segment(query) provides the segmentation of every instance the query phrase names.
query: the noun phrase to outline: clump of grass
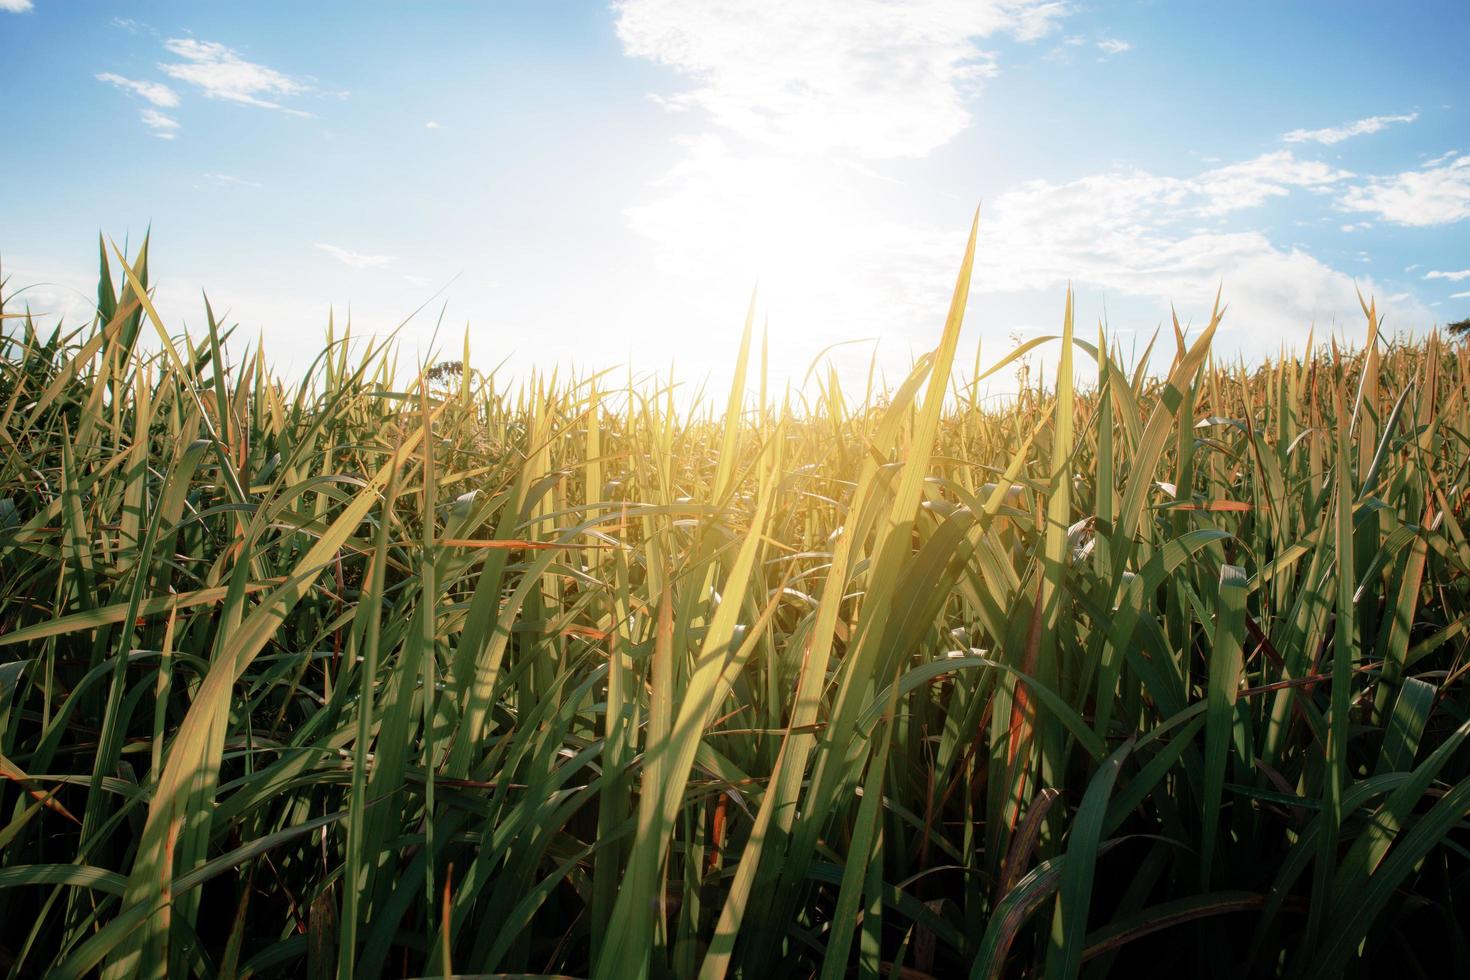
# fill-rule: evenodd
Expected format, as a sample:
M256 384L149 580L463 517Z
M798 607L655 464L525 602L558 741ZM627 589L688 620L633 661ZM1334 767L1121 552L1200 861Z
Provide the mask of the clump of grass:
M1338 977L1470 963L1466 657L1470 408L1464 346L1387 339L1370 304L1362 350L1325 349L1252 368L1211 357L1219 313L1192 339L1175 327L1172 366L1156 378L1062 315L1056 382L987 410L971 377L953 386L974 236L937 347L897 389L856 402L831 379L796 403L746 399L753 332L748 321L728 405L677 410L670 390L610 390L600 376L505 383L470 371L471 353L404 386L390 344L334 336L300 382L283 383L259 347L231 362L228 332L208 313L206 336L173 335L150 304L146 255L103 254L96 318L43 335L31 316L7 306L0 394L0 963L11 976L349 976L526 973L614 977L1071 976L1108 973ZM1095 384L1074 388L1076 366L1096 367Z

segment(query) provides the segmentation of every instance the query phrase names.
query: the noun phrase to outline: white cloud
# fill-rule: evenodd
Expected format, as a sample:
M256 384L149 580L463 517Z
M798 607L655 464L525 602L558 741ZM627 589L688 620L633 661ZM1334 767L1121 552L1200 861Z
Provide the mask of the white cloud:
M986 292L1056 288L1072 280L1117 293L1179 304L1181 309L1206 309L1221 284L1229 307L1227 330L1237 343L1259 354L1283 340L1303 337L1310 326L1357 310L1355 285L1361 284L1365 295L1376 292L1370 280L1358 282L1297 247L1279 247L1260 231L1205 231L1180 227L1180 219L1198 199L1211 208L1208 190L1219 182L1219 171L1260 170L1258 160L1182 179L1140 173L1096 175L1058 184L1037 180L1000 196L982 219L982 242L976 262L976 288ZM1411 299L1397 304L1398 311L1411 319L1423 311Z
M5 11L15 13L20 13L30 11L33 7L32 0L0 0L0 11Z
M1330 145L1336 144L1355 136L1376 133L1393 123L1412 123L1419 117L1417 111L1402 115L1369 117L1338 127L1332 127L1313 130L1299 129L1286 133L1281 138L1287 142L1315 142Z
M130 18L113 17L110 22L113 26L126 31L132 34L137 34L141 26L138 21Z
M984 205L973 286L978 295L1017 296L1059 290L1071 282L1115 296L1135 297L1163 313L1174 300L1185 310L1206 311L1223 280L1233 341L1259 354L1273 349L1281 339L1302 339L1312 324L1357 311L1355 280L1298 248L1278 246L1262 231L1200 229L1201 219L1237 214L1295 189L1320 190L1348 177L1343 172L1280 152L1178 178L1137 171L1097 174L1065 182L1031 181L1000 195ZM906 324L928 324L948 294L961 241L954 229L916 226L901 205L884 210L849 168L771 153L742 153L717 136L690 139L686 156L653 187L652 199L626 211L631 229L651 242L663 271L687 281L730 278L749 283L759 274L762 296L776 316L821 340L904 331ZM1410 299L1393 305L1410 323L1422 310ZM1375 291L1371 280L1361 280L1365 295Z
M1450 299L1459 299L1470 298L1470 291L1462 291L1450 295Z
M872 180L873 170L853 160L924 157L966 128L975 85L996 67L976 40L1001 35L1030 38L1050 30L1066 6L994 0L968 5L937 0L901 5L867 0L682 4L667 0L621 0L618 28L626 53L670 65L691 81L685 91L658 101L702 116L682 139L682 157L624 214L631 230L648 243L661 273L699 299L759 278L761 300L777 319L817 350L828 341L872 334L903 337L942 316L963 238L955 229L915 223L911 186ZM1259 354L1339 315L1357 314L1356 282L1371 294L1373 282L1348 276L1297 247L1281 247L1262 231L1220 225L1299 190L1320 196L1340 191L1356 178L1348 171L1283 149L1178 177L1135 170L1095 174L1067 182L1028 182L986 201L972 289L993 299L983 308L1034 308L1036 296L1075 282L1166 315L1169 301L1206 313L1222 280L1231 309L1229 333ZM1060 39L1058 52L1094 45L1107 54L1128 49L1078 36ZM1426 311L1410 298L1388 303L1410 323ZM692 311L682 310L669 321L686 322Z
M1422 279L1429 280L1446 280L1454 282L1458 282L1470 278L1470 269L1455 271L1448 271L1432 270L1424 275Z
M702 107L723 129L777 148L801 152L841 149L871 158L921 157L955 137L970 121L965 102L981 80L995 72L994 57L976 45L977 39L1004 34L1028 41L1048 33L1069 8L1066 3L1043 0L917 0L902 5L875 0L811 0L797 4L781 0L712 0L694 5L671 0L619 0L617 31L627 54L667 64L694 80L694 88L662 101L675 108Z
M431 120L425 123L425 129L434 130L444 128L436 121Z
M1339 205L1343 210L1378 214L1387 220L1403 225L1426 226L1456 222L1470 217L1470 154L1440 165L1387 177L1373 178L1366 184L1349 188Z
M170 88L162 83L130 79L114 73L98 73L95 78L137 95L156 106L163 108L177 107L180 102L179 96Z
M267 66L245 60L234 51L222 44L189 38L174 38L166 41L164 48L184 61L158 65L164 73L177 80L196 86L208 97L241 104L276 110L300 116L311 114L281 105L275 98L299 95L308 90L304 83Z
M256 188L262 187L261 183L233 175L222 173L207 172L202 174L203 178L217 185Z
M175 138L175 132L179 127L179 123L165 114L154 109L144 109L141 114L142 123L153 131L154 135L162 139L171 140Z
M715 237L741 253L742 260L779 264L784 256L794 259L862 234L852 223L852 207L836 168L816 160L769 153L737 153L721 136L707 135L684 140L687 155L656 183L657 199L627 210L633 231L669 248L663 258L667 267L691 269L706 260L696 241ZM1021 185L997 200L998 213L1029 214L1038 224L1091 225L1100 235L1159 223L1167 217L1218 217L1258 206L1295 188L1321 189L1348 178L1351 174L1280 151L1185 178L1156 176L1142 171L1094 175L1060 185L1038 180ZM809 241L793 229L808 229ZM1031 234L1045 238L1043 228Z
M1296 159L1289 151L1276 151L1246 161L1213 168L1192 177L1166 177L1138 171L1091 175L1059 186L1040 180L1023 184L1003 197L1013 205L1033 198L1062 204L1071 215L1104 215L1119 227L1157 221L1168 215L1179 217L1219 217L1261 205L1271 198L1285 196L1296 188L1321 190L1352 177L1350 172L1337 170L1319 162Z
M1105 56L1111 56L1123 53L1129 51L1132 47L1131 43L1120 39L1110 39L1101 40L1097 42L1097 47L1103 52Z
M386 267L393 261L392 257L359 253L330 244L322 243L315 243L315 247L331 256L349 267L358 269Z
M1197 212L1205 216L1219 216L1233 211L1260 205L1269 198L1284 196L1294 187L1320 191L1353 176L1351 172L1335 169L1324 163L1298 159L1289 151L1277 151L1240 163L1215 168L1195 178L1179 182L1193 193L1206 199Z

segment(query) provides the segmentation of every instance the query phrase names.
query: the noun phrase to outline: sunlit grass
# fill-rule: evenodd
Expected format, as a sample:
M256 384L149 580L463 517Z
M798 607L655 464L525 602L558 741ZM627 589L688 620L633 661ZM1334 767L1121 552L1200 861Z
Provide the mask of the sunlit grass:
M472 370L472 351L405 384L391 344L335 335L300 382L286 383L212 319L203 336L176 335L146 301L147 258L104 254L96 320L50 333L8 304L0 390L0 965L13 976L405 976L500 973L594 976L1069 976L1112 969L1164 975L1370 976L1465 956L1470 790L1465 666L1470 547L1463 532L1470 430L1465 346L1385 337L1369 304L1360 347L1320 349L1254 368L1210 355L1220 316L1192 335L1165 327L1171 367L1154 377L1059 308L1060 334L961 376L957 366L973 239L935 348L895 390L858 396L821 377L797 401L772 399L748 322L727 406L681 405L669 389L616 390L607 375L510 382ZM979 400L981 374L1010 371L1037 348L1058 361L1056 378L1001 405Z

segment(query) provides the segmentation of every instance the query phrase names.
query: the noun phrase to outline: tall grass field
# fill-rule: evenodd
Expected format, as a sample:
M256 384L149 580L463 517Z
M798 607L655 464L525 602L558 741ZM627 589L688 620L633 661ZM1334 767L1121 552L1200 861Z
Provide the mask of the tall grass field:
M1257 365L1211 353L1229 310L1188 328L1166 323L1149 350L1126 356L1105 330L1073 322L1071 298L1059 296L1055 335L1000 352L963 331L974 231L947 317L902 383L855 389L818 370L799 397L768 381L760 335L747 320L728 401L687 403L672 387L624 385L618 373L508 378L475 370L474 351L421 367L398 360L392 338L355 337L339 325L309 369L287 378L215 320L187 335L152 307L147 253L103 249L95 318L54 328L6 299L0 401L0 969L9 977L394 977L498 975L612 978L1448 977L1470 968L1470 539L1470 351L1460 342L1388 335L1370 301L1360 328ZM985 386L1040 358L1050 367L1007 400L981 399Z

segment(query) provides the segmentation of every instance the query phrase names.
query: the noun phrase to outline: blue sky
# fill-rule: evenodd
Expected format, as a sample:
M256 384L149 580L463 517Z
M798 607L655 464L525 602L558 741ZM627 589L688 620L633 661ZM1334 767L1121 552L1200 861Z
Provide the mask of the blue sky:
M282 364L302 364L319 348L329 307L367 333L389 328L429 301L404 332L406 355L426 354L442 312L439 345L453 353L467 324L481 365L667 368L717 383L727 370L749 293L757 281L777 372L799 377L815 353L840 339L879 338L880 362L896 370L936 339L974 205L981 203L983 230L966 333L998 354L1012 338L1055 330L1070 280L1083 325L1105 316L1118 335L1145 337L1176 307L1182 319L1202 321L1220 284L1229 305L1220 348L1253 358L1332 330L1361 336L1354 289L1376 296L1391 329L1414 331L1470 315L1470 4L1065 2L1046 0L814 0L563 2L152 3L0 0L0 81L12 142L0 165L0 261L31 307L81 317L94 284L96 233L134 242L151 226L159 305L174 327L200 325L203 290ZM867 366L868 346L835 355L847 371Z

